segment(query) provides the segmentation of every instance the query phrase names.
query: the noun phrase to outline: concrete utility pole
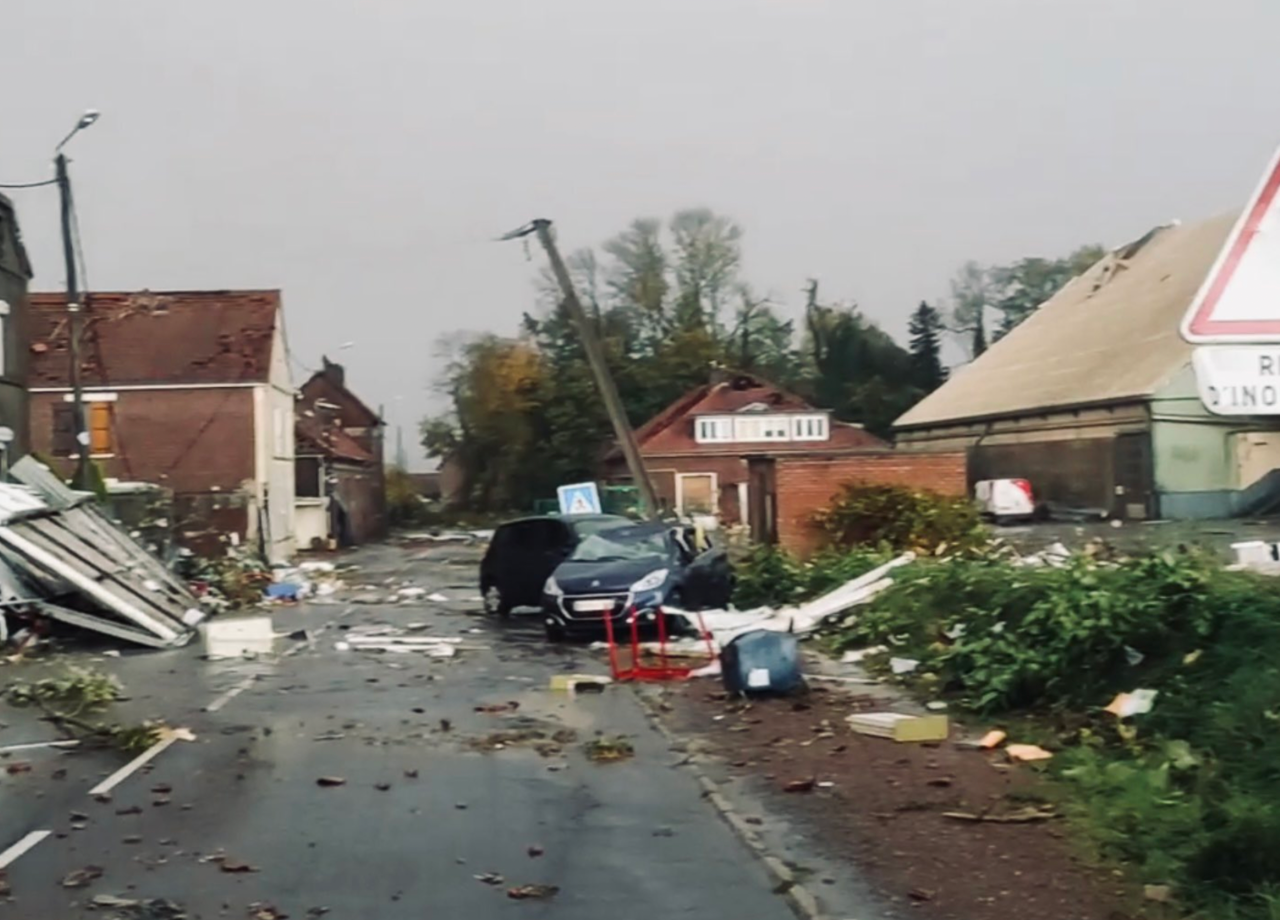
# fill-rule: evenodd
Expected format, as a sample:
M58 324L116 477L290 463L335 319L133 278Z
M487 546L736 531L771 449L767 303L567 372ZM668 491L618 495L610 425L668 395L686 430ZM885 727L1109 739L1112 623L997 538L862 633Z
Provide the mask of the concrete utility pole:
M65 154L59 152L55 160L61 203L61 229L66 273L70 374L72 393L73 423L77 448L77 463L72 482L73 488L82 489L87 487L90 458L90 440L86 425L81 374L81 346L82 312L79 300L76 260L72 234L72 206L70 182Z
M78 489L88 489L90 462L90 437L85 420L81 367L82 306L79 297L75 247L73 239L73 202L66 155L61 150L78 133L96 122L100 114L95 110L89 110L79 120L76 125L55 149L56 180L60 195L61 230L66 273L70 374L73 403L73 418L78 460L71 486Z
M644 516L649 519L657 519L658 505L655 491L646 471L640 451L608 367L602 346L578 298L568 271L558 251L551 233L551 220L537 218L526 227L506 235L501 239L508 240L535 234L546 251L554 275L564 295L564 303L579 333L598 387L632 478L639 490Z

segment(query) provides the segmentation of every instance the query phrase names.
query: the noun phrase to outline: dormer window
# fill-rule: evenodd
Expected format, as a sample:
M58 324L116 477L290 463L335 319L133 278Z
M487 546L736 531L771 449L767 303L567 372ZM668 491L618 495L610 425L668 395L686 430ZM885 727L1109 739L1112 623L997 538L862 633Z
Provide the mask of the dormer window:
M730 416L703 416L695 420L695 438L698 443L821 441L829 440L830 427L827 415L814 413L794 414L763 411L749 411L750 406Z

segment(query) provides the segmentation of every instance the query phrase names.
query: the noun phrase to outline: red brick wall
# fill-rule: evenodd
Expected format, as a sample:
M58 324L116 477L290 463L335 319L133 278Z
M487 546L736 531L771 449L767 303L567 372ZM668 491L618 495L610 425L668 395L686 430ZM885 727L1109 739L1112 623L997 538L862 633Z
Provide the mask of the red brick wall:
M809 523L814 513L828 506L843 485L852 482L901 485L957 496L967 494L966 456L964 452L906 452L891 451L829 458L776 459L776 498L779 544L794 552L805 553L815 548L815 539Z
M252 388L244 387L178 390L120 390L113 411L114 455L98 459L107 476L123 480L153 482L181 493L233 492L254 476L254 440ZM61 393L32 393L30 403L32 450L61 463L52 453L53 407L64 401ZM74 461L63 462L64 472L69 472Z

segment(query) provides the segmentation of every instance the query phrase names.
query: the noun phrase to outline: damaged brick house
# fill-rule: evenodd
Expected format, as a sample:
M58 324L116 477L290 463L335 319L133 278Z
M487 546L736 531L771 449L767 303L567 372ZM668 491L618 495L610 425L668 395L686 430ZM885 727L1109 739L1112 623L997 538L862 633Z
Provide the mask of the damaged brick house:
M91 456L107 478L159 484L175 493L175 536L185 544L207 553L232 540L261 547L274 562L295 552L293 423L294 395L290 381L279 290L98 292L84 295L85 315L81 372ZM65 295L51 293L30 295L30 417L33 449L70 474L76 450L70 381Z
M323 358L323 366L301 387L296 406L296 514L300 547L347 546L383 539L387 532L384 445L385 421L346 387L344 367Z

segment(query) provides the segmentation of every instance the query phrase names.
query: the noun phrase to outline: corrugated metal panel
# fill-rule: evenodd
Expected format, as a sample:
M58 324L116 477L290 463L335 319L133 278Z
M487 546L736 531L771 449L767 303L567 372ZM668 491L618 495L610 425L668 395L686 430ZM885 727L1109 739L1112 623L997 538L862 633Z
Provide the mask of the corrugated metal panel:
M173 646L188 642L196 625L203 619L203 611L187 587L123 531L106 518L94 503L84 502L34 462L15 471L62 508L52 507L32 490L12 485L0 485L0 556L50 599L77 596L103 616L75 610L72 618L51 610L49 616L90 628L97 621L99 631L135 641L144 634L148 645Z

